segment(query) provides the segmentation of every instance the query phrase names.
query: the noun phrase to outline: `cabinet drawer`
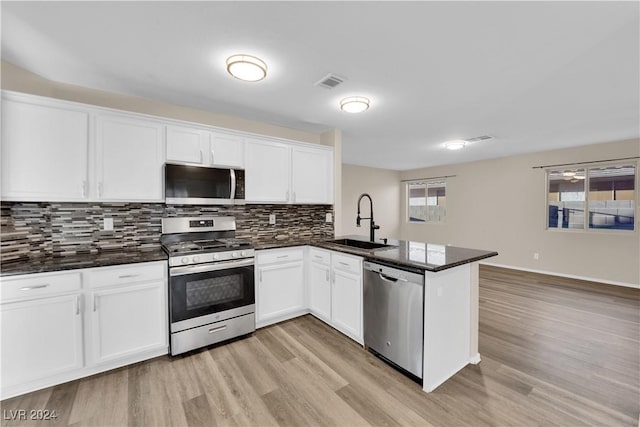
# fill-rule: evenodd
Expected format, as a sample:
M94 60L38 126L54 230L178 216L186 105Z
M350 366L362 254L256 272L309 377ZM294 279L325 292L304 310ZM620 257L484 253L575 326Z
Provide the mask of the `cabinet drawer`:
M142 282L161 279L164 279L167 267L163 261L159 263L142 263L130 264L125 266L107 267L94 268L87 272L89 287L94 288L124 284L136 282Z
M294 249L277 250L259 251L257 254L257 263L261 265L279 262L286 262L298 260L303 260L303 249L299 248Z
M73 291L81 289L81 275L78 271L73 273L51 274L36 274L25 276L18 278L3 279L0 284L1 288L1 301L9 300L28 299L35 297L46 296Z
M345 271L361 274L362 272L361 258L351 257L344 255L334 253L332 254L333 262L333 268Z
M330 263L330 253L326 251L314 248L310 248L310 261L325 265L329 265Z

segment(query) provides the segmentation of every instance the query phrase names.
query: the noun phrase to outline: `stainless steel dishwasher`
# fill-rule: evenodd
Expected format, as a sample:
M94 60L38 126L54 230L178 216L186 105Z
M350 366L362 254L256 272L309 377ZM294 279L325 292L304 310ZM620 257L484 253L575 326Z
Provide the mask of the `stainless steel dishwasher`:
M364 270L364 342L368 349L415 377L423 379L423 350L424 306L424 272L416 270L409 271L367 261L363 264Z

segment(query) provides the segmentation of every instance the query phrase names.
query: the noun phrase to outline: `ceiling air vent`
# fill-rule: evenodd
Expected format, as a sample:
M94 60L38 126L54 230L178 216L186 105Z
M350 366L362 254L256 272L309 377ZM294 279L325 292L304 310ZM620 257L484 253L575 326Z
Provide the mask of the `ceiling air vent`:
M474 138L465 139L466 142L469 143L473 143L491 140L492 139L495 137L487 135L483 135L483 136L474 137Z
M314 85L322 87L329 89L333 89L334 88L345 81L346 79L330 73L324 77L314 84Z

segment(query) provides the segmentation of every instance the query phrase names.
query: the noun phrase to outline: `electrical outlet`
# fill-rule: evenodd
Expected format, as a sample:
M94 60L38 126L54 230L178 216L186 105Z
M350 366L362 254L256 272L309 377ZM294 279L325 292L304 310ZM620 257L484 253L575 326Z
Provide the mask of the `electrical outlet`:
M325 222L327 223L331 223L333 220L332 213L326 213Z
M111 231L114 229L114 225L113 218L104 218L103 223L103 230L106 231Z
M269 217L269 224L271 225L275 225L276 223L276 215L274 214L270 214Z
M533 254L533 259L535 260L539 260L539 252L538 254L537 252Z

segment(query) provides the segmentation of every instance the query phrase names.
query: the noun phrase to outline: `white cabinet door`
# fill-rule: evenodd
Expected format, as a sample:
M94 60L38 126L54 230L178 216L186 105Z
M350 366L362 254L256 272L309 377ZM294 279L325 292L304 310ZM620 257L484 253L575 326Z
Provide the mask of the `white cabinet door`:
M211 137L210 158L210 164L214 166L232 167L243 168L244 164L244 138L236 135L214 132Z
M89 117L88 113L66 109L13 101L4 99L2 103L2 199L9 200L53 201L66 201L85 200L88 195L88 129Z
M326 322L331 322L331 292L330 267L312 261L309 265L309 281L308 285L309 293L309 307L312 313Z
M154 282L136 285L130 285L95 291L89 294L88 309L91 327L90 364L94 365L121 358L138 353L167 347L167 339L166 286L164 281L154 281Z
M301 204L329 204L333 203L333 153L331 150L306 147L292 147L292 203Z
M334 327L360 343L363 343L362 328L362 275L342 271L334 268L333 271L333 284L331 297L332 303L332 323Z
M245 171L245 198L247 203L288 203L290 193L290 146L279 143L248 140L246 144Z
M2 389L53 376L62 373L82 368L83 364L83 351L82 324L80 312L80 294L46 298L23 302L0 304L2 332L1 330L2 354Z
M289 314L298 312L304 309L304 272L303 261L298 261L294 262L282 263L263 266L257 268L257 299L256 303L257 309L257 323L263 323L273 319L283 320Z
M166 131L166 142L167 146L166 155L166 160L171 161L206 165L208 160L210 141L210 132L195 128L174 126L167 126Z
M96 161L97 167L97 194L99 200L128 201L163 201L163 176L164 152L163 125L152 121L141 120L122 116L113 116L103 115L97 117Z

